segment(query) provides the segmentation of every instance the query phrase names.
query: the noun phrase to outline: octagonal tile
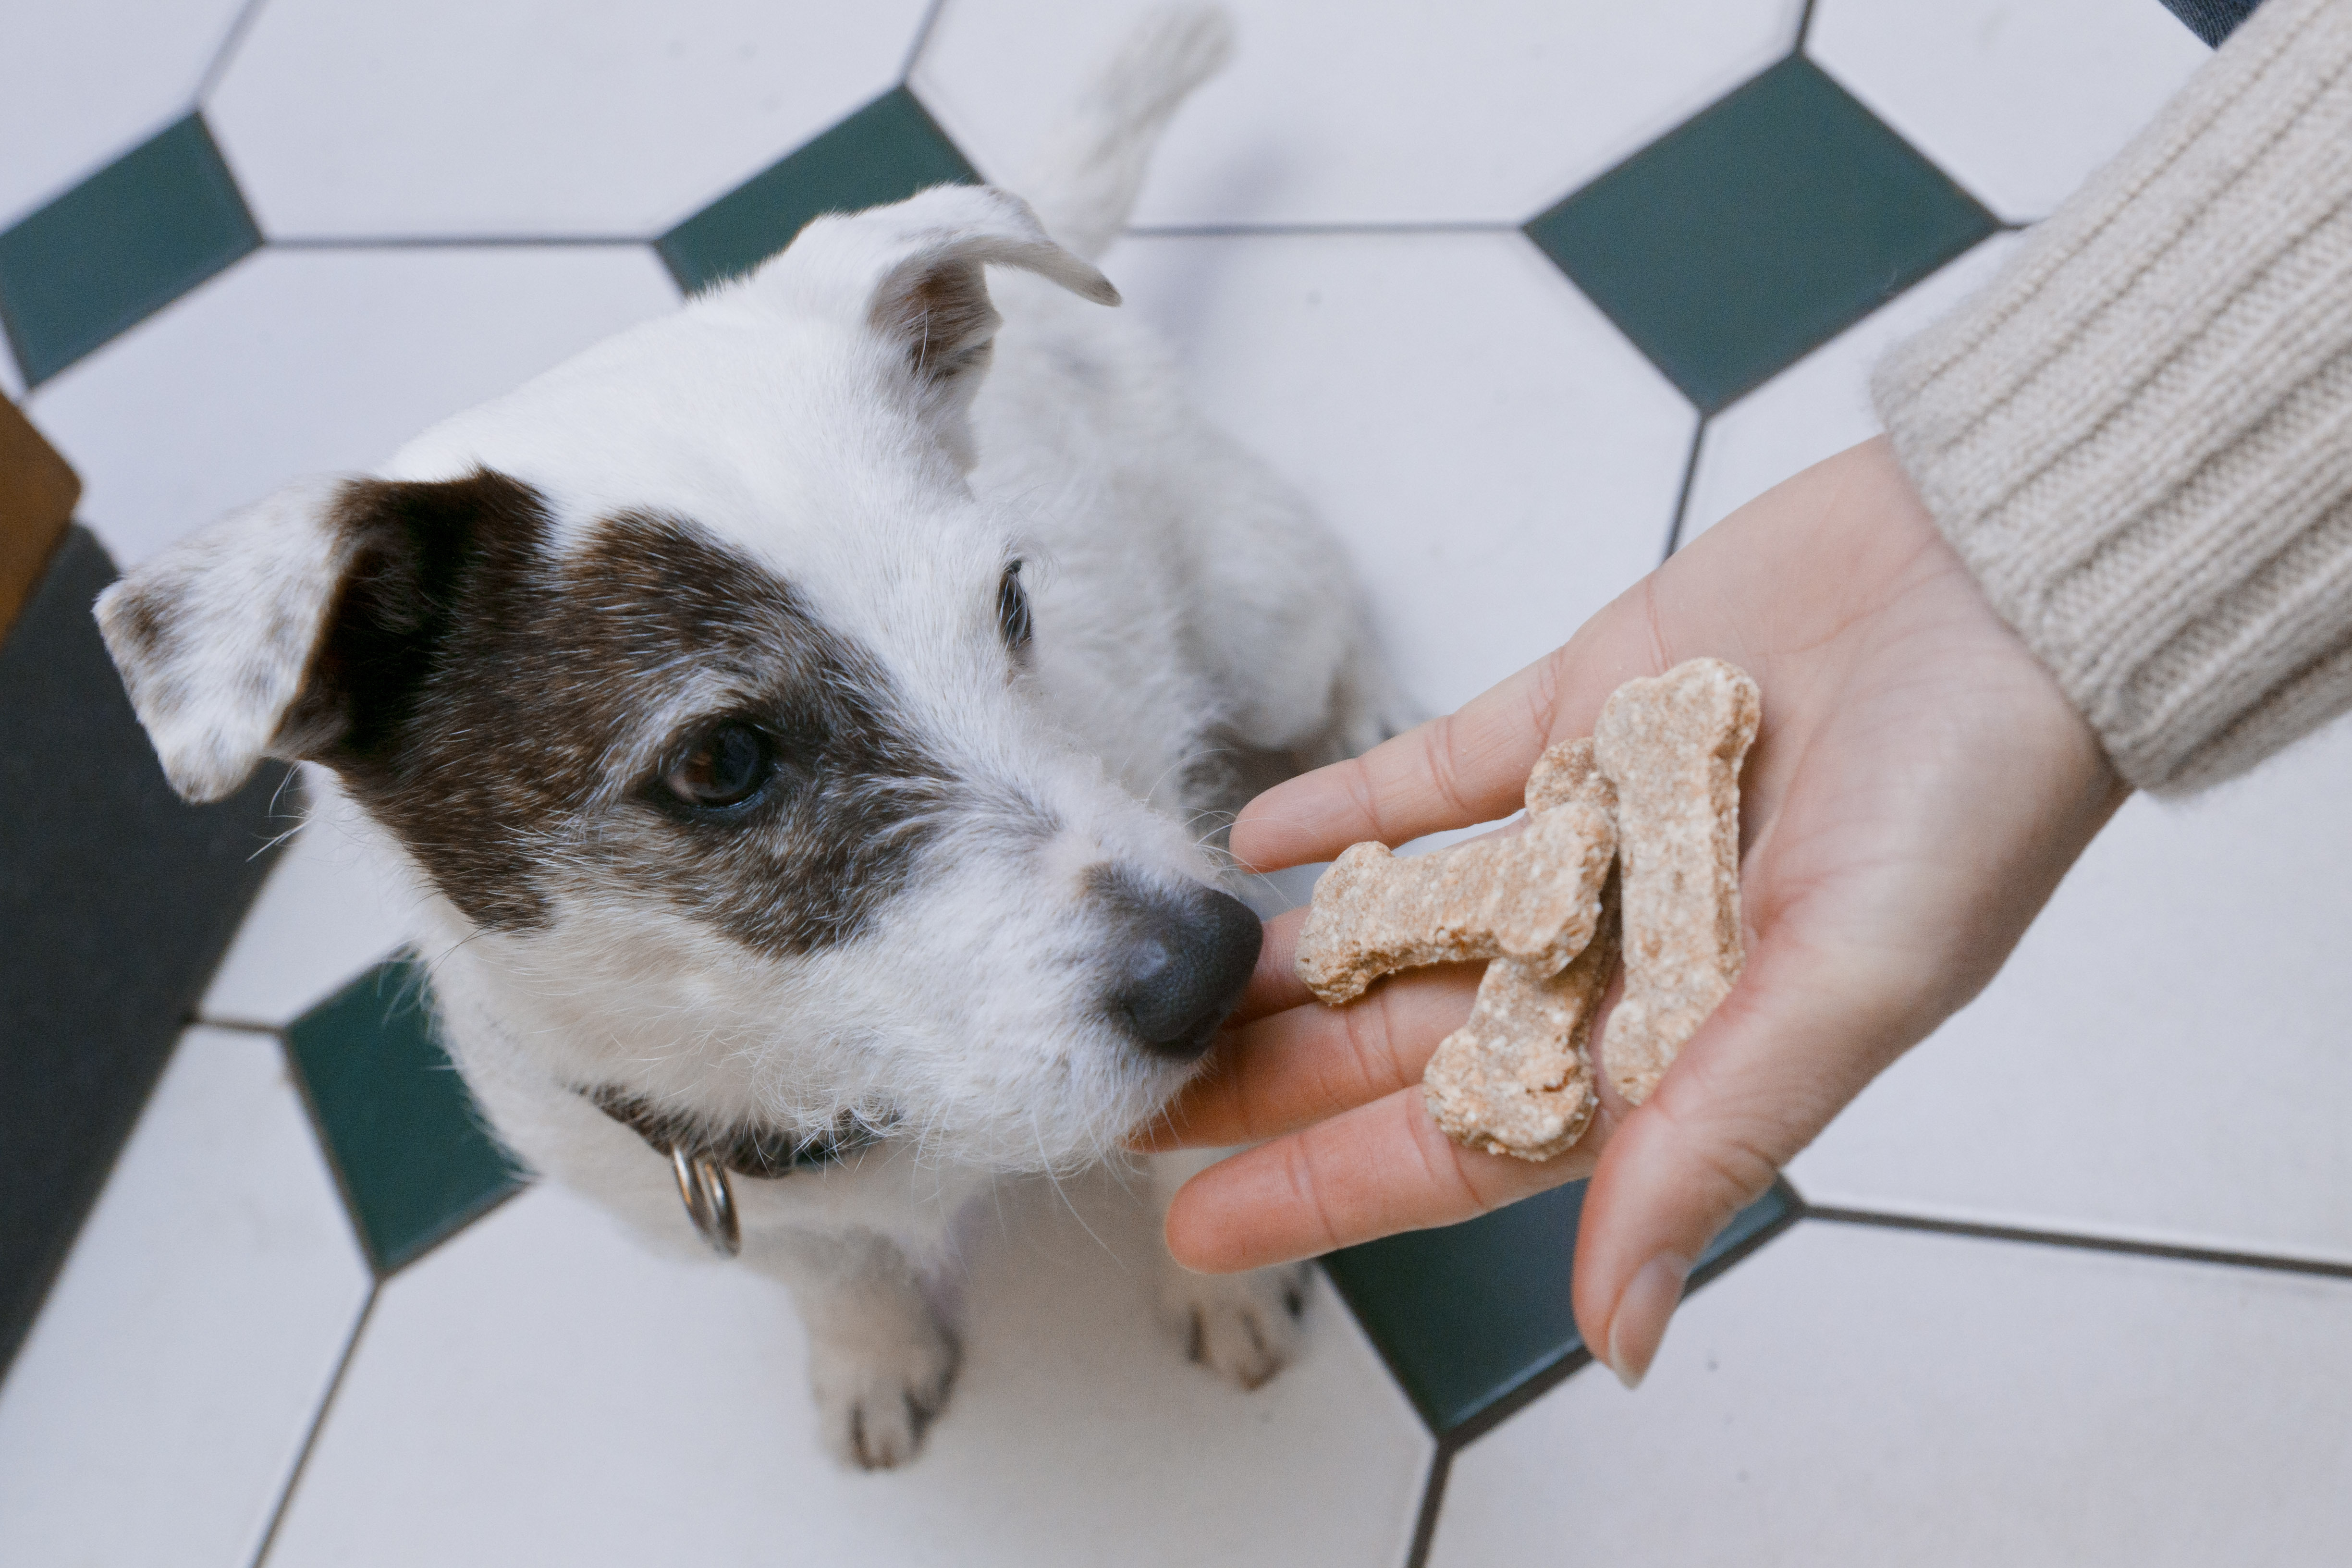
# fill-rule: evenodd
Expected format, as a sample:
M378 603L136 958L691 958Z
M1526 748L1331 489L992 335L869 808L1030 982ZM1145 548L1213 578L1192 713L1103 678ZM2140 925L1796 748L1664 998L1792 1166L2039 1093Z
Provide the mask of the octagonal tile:
M1130 238L1105 262L1112 279L1175 346L1203 408L1300 487L1344 542L1370 589L1377 629L1410 694L1430 712L1448 710L1564 641L1586 617L1658 563L1674 511L1696 416L1663 377L1517 233Z
M676 306L677 293L647 247L361 250L271 250L247 259L45 384L33 396L33 415L60 450L69 453L86 485L80 513L126 569L166 542L299 474L367 468L432 422L502 392L613 331Z
M1819 0L1805 51L1851 91L2008 221L2044 216L2145 124L2211 52L2159 5L2133 0Z
M880 1476L845 1472L818 1451L799 1324L789 1295L776 1281L723 1263L670 1261L640 1250L606 1215L553 1185L528 1193L385 1286L275 1546L272 1566L554 1560L582 1565L794 1559L1031 1565L1402 1562L1433 1445L1342 1308L1318 1287L1308 1304L1303 1357L1264 1388L1246 1394L1192 1365L1152 1310L1154 1223L1139 1195L1100 1175L1065 1184L1008 1182L962 1237L965 1356L951 1402L912 1465Z
M370 1279L275 1037L196 1028L184 1037L0 1393L0 1561L24 1564L161 1563L228 1568L251 1562L368 1293Z
M1135 220L1144 225L1521 221L1765 66L1791 46L1799 6L1789 0L1662 0L1641 5L1533 7L1486 3L1437 6L1248 0L1232 5L1240 37L1235 62L1180 113L1147 183ZM1095 67L1146 7L1138 0L1092 5L1071 0L961 0L946 8L912 76L914 89L986 175L1018 186L1028 158Z
M1986 282L2017 242L2013 236L1996 234L1707 420L1677 543L1686 543L1731 510L1810 466L1871 437L1881 427L1870 401L1869 378L1879 358L1895 342L1933 322Z
M804 0L698 0L563 9L559 15L528 0L435 0L395 7L347 5L330 0L275 0L263 9L207 108L266 232L272 237L600 235L649 238L894 84L927 6L922 0L840 5Z
M1790 1168L1790 1180L1814 1203L2352 1264L2352 1142L2343 1136L2344 1109L2352 1099L2352 973L2341 947L2352 921L2352 820L2343 809L2344 780L2352 774L2352 727L2340 723L2242 779L2185 804L2134 798L2086 853L1986 993L1882 1077Z
M1736 1558L1757 1563L2066 1564L2093 1568L2220 1563L2318 1563L2339 1557L2351 1522L2352 1281L1805 1222L1683 1307L1645 1383L1631 1394L1603 1373L1585 1373L1454 1458L1429 1561L1433 1568L1560 1560L1570 1542L1579 1561L1701 1566Z
M250 0L79 0L73 5L12 7L5 49L0 49L0 229L186 114L206 70Z

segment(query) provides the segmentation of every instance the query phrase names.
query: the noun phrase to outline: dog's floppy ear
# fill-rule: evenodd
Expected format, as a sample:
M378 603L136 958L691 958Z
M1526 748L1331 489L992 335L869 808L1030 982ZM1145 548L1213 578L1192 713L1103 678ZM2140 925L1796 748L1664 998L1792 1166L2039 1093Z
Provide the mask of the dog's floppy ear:
M221 799L239 787L266 752L296 698L325 621L350 564L357 542L337 517L350 480L314 477L289 483L262 500L229 514L157 554L100 595L95 610L102 636L174 790L193 803Z
M993 265L1027 269L1101 305L1119 304L1118 290L1092 265L1050 240L1028 205L1017 196L989 187L942 185L886 208L816 219L763 272L761 282L786 289L807 304L850 305L892 354L924 419L968 468L971 440L962 418L990 355L1000 318L985 288L984 267Z
M239 788L263 756L345 763L382 743L423 679L446 626L463 573L488 548L530 544L545 518L538 493L497 472L480 470L462 479L413 483L337 476L299 479L197 531L140 565L98 597L95 612L104 639L173 789L194 803L219 800Z

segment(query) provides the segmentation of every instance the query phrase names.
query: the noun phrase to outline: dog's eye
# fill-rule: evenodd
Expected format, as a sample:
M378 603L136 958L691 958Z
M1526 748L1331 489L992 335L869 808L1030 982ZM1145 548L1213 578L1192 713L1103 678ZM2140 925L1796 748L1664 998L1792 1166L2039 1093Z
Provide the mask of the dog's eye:
M758 729L740 721L727 721L707 731L691 752L664 775L664 784L679 802L690 806L709 808L731 806L744 802L758 792L774 771L774 757L768 740Z
M1034 637L1034 622L1030 603L1019 579L1023 563L1017 559L1006 567L1000 582L997 607L1000 632L1008 650L1017 655L1025 649Z

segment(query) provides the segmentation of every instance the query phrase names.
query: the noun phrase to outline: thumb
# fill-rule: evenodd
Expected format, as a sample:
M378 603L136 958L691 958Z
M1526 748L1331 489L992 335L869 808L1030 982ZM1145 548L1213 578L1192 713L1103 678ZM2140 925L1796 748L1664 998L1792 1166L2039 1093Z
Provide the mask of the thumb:
M1763 1195L1784 1165L1910 1040L1893 1010L1854 1001L1885 994L1876 978L1838 973L1845 965L1785 950L1758 953L1729 996L1685 1048L1648 1100L1618 1124L1598 1163L1581 1214L1571 1285L1574 1311L1586 1344L1630 1387L1638 1384L1657 1352L1691 1269L1708 1244L1741 1209Z

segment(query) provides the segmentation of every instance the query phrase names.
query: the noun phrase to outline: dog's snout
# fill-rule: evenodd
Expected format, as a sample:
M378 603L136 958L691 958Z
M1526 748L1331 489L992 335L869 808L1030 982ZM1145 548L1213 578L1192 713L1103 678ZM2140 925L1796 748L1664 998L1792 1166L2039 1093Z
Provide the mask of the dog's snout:
M1153 888L1116 871L1103 871L1093 878L1093 894L1109 915L1114 931L1108 1002L1109 1012L1139 1044L1158 1054L1181 1060L1194 1059L1206 1051L1216 1026L1241 999L1258 955L1263 935L1255 915L1238 900L1199 883L1176 890Z

